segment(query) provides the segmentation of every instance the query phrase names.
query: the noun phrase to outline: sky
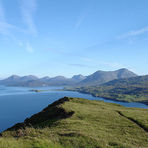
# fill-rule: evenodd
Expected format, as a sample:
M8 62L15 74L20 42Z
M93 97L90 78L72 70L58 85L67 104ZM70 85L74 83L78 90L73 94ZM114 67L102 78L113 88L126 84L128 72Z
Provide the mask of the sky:
M140 75L144 75L148 74L148 0L12 0L0 0L0 79L14 74L22 76L27 75L35 75L39 77L48 76L53 77L59 75L70 77L73 75L78 74L88 75L98 70L112 71L122 68L126 68Z

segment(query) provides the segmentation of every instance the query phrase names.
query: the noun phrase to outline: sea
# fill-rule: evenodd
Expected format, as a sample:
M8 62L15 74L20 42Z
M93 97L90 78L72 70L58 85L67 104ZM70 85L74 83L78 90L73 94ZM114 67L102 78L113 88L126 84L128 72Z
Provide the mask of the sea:
M89 94L85 94L73 91L62 91L63 87L31 87L12 87L0 86L0 132L1 132L12 126L17 123L22 122L27 118L33 115L34 114L39 112L50 104L59 99L65 96L83 98L91 100L98 100L106 102L119 104L126 107L130 107L143 108L148 109L148 106L144 104L140 103L131 102L131 103L110 100L98 97L93 97L93 96ZM29 90L34 90L32 89L43 90L45 91L37 92L31 91Z

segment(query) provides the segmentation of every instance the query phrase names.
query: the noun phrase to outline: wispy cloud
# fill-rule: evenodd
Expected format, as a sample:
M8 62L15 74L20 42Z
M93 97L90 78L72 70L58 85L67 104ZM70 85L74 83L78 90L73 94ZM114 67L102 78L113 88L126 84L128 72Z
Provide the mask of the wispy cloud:
M97 67L93 66L82 64L69 64L69 66L79 67L86 68L95 68Z
M26 48L27 52L32 53L34 53L34 49L33 48L29 42L26 43Z
M88 2L84 4L84 8L78 17L78 18L75 24L75 28L77 29L81 28L80 27L83 23L92 9L94 5L94 1L93 0L89 0Z
M121 68L126 66L123 66L123 65L119 63L107 62L100 62L100 64L113 68Z
M84 21L87 16L87 12L84 12L86 13L81 14L78 19L75 25L75 28L78 29Z
M32 34L36 35L37 33L36 27L34 23L33 16L36 10L36 0L19 0L22 14L23 20L26 24L28 28L27 27L27 31L24 29L18 27L12 24L8 23L5 16L5 12L2 2L2 0L0 0L0 34L8 36L12 38L15 38L14 34L11 32L15 30L16 31L25 33L28 32Z
M18 46L24 49L29 53L34 53L35 51L31 44L29 43L31 42L26 41L28 42L19 41L18 39Z
M79 58L83 61L88 62L92 62L93 60L93 59L85 57L84 57Z
M18 43L18 47L19 45L20 47L25 48L26 51L33 54L34 50L30 43L28 42L25 43L21 41L14 35L14 31L16 31L26 33L26 30L23 29L11 24L7 22L5 15L5 11L2 3L2 0L0 0L0 34L5 36ZM28 23L29 23L29 18L30 20L30 27L32 33L35 33L35 29L34 31L31 27L34 27L33 24L33 23L31 19L31 14L29 14L31 11L33 13L34 8L35 10L35 0L21 0L19 1L24 2L23 5L22 9L25 9L24 10L24 14L26 10L26 16L27 17L28 17ZM29 16L27 16L27 14L28 12L28 15ZM29 8L27 9L26 9L24 8ZM27 10L29 11L27 12Z
M136 30L131 31L122 35L117 38L120 39L133 36L137 36L145 33L148 32L148 27L146 27Z
M25 22L28 28L28 32L34 35L38 34L37 33L36 27L34 21L34 15L36 11L37 7L37 5L36 0L19 0L20 2L20 6L22 14L23 21Z
M23 47L23 42L22 41L18 41L18 45L21 47Z
M0 21L5 21L4 10L2 5L2 1L0 0Z
M8 23L3 21L4 22L0 21L0 34L8 36L9 35L10 37L11 33L10 35L10 30L9 29L13 28L13 26L9 24Z
M9 35L10 33L9 34L9 29L13 27L13 26L7 23L5 17L4 6L3 8L2 0L0 0L0 34L5 35Z
M12 32L12 31L16 30L14 31L25 32L23 29L19 28L18 27L7 22L5 15L5 11L2 3L2 0L0 0L0 34L4 35L11 38L11 39L15 40L15 37Z
M125 67L125 66L119 63L115 62L110 62L106 61L108 62L104 61L99 61L101 60L97 61L97 60L86 57L81 57L80 59L85 62L88 63L90 63L94 65L99 65L106 66L112 68L120 68Z

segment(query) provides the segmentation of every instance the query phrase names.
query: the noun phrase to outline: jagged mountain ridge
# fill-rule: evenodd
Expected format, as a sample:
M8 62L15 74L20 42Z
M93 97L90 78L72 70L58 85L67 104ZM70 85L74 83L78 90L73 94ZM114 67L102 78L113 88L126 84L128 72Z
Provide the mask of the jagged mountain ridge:
M58 76L51 78L47 76L42 78L38 78L38 77L31 75L21 77L16 75L13 75L5 79L0 81L1 86L2 85L11 86L66 86L77 85L81 86L86 85L86 86L91 85L99 85L108 82L112 80L124 78L128 78L137 76L136 74L132 72L127 69L118 69L120 70L112 71L100 71L102 70L97 71L94 73L88 76L84 76L80 74L79 75L75 75L71 78L67 78L63 76Z

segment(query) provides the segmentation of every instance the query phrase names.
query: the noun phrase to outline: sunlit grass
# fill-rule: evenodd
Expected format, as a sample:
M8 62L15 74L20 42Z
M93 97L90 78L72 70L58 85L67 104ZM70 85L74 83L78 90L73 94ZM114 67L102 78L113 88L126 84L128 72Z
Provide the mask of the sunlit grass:
M67 98L67 100L61 104L55 104L56 108L57 109L61 108L65 110L64 114L69 112L74 111L74 113L71 117L61 118L55 116L53 119L52 114L49 114L49 119L41 123L32 125L32 127L27 127L24 129L20 129L16 131L7 131L3 133L3 138L0 138L0 148L42 148L55 147L60 148L58 147L71 148L77 148L81 147L92 148L98 147L103 148L115 147L116 148L148 148L148 133L145 131L135 123L128 119L129 116L139 122L147 128L148 122L148 110L144 109L126 108L116 104L106 103L99 101L94 101L76 98ZM48 106L47 111L53 112L57 110L52 106ZM38 117L42 118L41 114L39 114L33 118ZM123 113L125 116L120 116L119 112ZM48 114L45 110L43 114ZM18 132L21 133L18 137ZM52 121L51 122L51 117L52 117Z

